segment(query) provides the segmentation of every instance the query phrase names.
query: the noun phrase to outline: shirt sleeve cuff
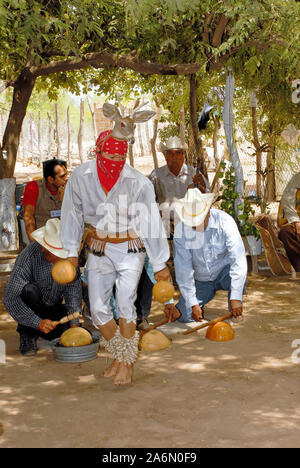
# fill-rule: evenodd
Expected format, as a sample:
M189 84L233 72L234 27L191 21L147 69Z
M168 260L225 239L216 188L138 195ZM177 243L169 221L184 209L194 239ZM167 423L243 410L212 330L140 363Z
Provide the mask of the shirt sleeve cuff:
M41 318L35 315L34 317L31 317L32 325L33 328L38 329L38 327L40 323L42 320Z
M78 257L78 250L75 248L71 248L70 250L66 249L66 250L68 253L68 258L73 257Z
M288 217L288 223L291 223L300 222L300 218L296 216L291 216L293 217Z
M242 302L243 298L243 294L242 291L238 290L231 290L230 300L238 300Z
M175 303L174 302L174 299L173 298L168 301L169 302L164 303L164 305L171 304Z
M160 263L162 264L152 264L154 274L155 273L156 273L164 269L165 267L166 269L166 264L164 263Z
M191 298L187 300L186 299L187 308L191 308L196 305L199 305L199 302L196 296L195 296Z

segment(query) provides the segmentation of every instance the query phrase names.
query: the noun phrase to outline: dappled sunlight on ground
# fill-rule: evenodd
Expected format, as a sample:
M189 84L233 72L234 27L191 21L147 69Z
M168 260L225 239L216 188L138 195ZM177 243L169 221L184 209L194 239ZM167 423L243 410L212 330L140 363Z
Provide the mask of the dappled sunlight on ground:
M1 338L5 340L7 350L6 365L0 364L0 421L4 429L0 439L0 447L212 447L300 447L298 429L300 422L299 397L299 376L300 364L292 360L292 341L300 338L300 285L287 278L250 276L244 301L245 312L244 321L233 325L235 336L233 341L217 343L205 339L206 328L184 336L181 330L170 336L172 343L168 348L155 352L141 352L134 370L134 382L132 386L116 387L111 380L101 378L101 373L110 361L104 349L100 348L97 359L84 363L58 363L50 350L43 349L34 357L22 357L18 351L18 339L15 322L0 308ZM227 295L221 291L206 309L206 319L227 314ZM163 318L162 306L154 302L150 320L156 322Z

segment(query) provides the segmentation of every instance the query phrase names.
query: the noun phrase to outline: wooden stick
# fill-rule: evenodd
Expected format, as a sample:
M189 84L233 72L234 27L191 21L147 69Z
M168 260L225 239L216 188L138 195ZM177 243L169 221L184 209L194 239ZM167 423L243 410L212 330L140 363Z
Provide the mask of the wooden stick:
M157 324L154 324L143 330L140 330L140 334L142 335L147 332L165 324L168 323L168 318L166 318L161 321L156 323Z
M72 314L70 314L64 317L58 321L54 321L55 327L60 324L69 322L70 321L77 318L81 315L80 312L76 312Z
M186 335L187 335L192 333L196 331L207 327L211 325L213 325L221 321L223 321L227 319L232 317L232 313L230 313L226 315L215 319L208 322L199 326L195 327L185 331L181 334Z

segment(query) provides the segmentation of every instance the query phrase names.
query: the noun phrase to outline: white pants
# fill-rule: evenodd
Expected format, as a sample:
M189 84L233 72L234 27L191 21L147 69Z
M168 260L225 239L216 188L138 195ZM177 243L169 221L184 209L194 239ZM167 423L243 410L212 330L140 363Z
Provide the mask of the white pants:
M119 317L126 319L127 323L136 322L136 312L134 304L137 294L137 287L142 271L145 259L145 253L128 253L128 244L126 242L119 244L106 244L104 257L97 257L90 253L87 262L88 284L90 307L92 319L95 326L104 325L113 319L113 313L110 304L110 300L114 284L116 285L116 305Z

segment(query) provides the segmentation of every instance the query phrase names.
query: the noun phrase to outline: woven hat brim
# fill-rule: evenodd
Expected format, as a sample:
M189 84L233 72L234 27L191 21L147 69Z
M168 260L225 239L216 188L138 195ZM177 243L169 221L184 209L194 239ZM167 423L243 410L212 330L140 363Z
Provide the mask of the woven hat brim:
M34 239L37 242L47 250L53 254L60 258L65 259L68 257L68 253L64 249L51 246L45 241L44 236L45 228L44 226L34 231L31 235Z
M211 207L214 198L214 194L207 193L201 195L204 195L205 205L198 210L200 210L199 214L195 213L189 214L190 210L186 209L188 203L185 198L177 200L174 204L174 208L181 221L185 224L191 227L194 227L202 225Z

